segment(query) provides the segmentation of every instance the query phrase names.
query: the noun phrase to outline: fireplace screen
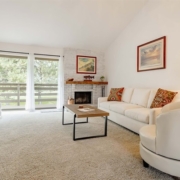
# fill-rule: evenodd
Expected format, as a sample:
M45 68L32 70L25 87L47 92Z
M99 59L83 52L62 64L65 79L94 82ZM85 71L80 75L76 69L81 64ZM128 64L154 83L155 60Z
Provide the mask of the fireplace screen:
M75 104L91 104L91 92L75 92Z

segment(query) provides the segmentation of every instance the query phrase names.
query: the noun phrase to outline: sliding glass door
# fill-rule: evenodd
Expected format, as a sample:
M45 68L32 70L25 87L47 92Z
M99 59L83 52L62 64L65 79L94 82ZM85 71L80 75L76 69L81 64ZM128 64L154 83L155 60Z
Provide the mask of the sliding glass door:
M27 66L29 66L28 59L27 55L20 55L16 56L12 55L4 55L0 54L0 102L3 109L25 109L26 101L28 93L30 95L28 98L32 99L33 94L35 98L35 109L50 108L56 108L57 100L58 78L58 65L59 59L47 58L37 57L29 58L30 62L34 62L34 71L32 68L30 72L34 72L34 74L28 74L28 79L34 78L34 92L31 96L30 93L26 92L27 84L26 85L27 79Z
M27 57L23 56L14 56L4 55L0 55L0 100L2 108L3 109L24 109L25 107L26 87L27 65Z
M42 58L36 57L34 63L34 79L35 97L35 107L36 109L49 108L54 108L56 107L57 97L57 92L58 74L58 59Z

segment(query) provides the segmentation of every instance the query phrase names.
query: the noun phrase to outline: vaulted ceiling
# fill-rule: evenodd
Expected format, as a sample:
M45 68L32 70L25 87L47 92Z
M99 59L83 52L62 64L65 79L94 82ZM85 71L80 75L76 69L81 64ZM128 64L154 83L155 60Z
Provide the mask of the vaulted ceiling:
M16 43L30 45L40 45L44 46L66 48L66 47L97 50L104 51L117 37L121 32L145 4L149 0L0 0L0 42Z

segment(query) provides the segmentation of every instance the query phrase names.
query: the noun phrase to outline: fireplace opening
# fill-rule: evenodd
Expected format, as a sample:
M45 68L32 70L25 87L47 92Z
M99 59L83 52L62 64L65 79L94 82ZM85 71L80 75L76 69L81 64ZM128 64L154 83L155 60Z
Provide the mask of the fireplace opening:
M84 92L75 92L75 97L74 95L75 99L75 104L91 104L91 92L86 92L82 91Z

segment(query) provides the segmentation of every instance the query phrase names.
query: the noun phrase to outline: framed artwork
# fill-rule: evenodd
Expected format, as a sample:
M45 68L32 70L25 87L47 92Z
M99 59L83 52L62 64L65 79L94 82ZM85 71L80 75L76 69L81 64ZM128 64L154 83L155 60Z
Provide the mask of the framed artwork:
M137 72L153 70L161 69L165 69L166 65L166 36L159 38L141 45L140 44L137 48Z
M96 57L89 56L85 56L77 55L76 64L76 72L80 74L96 74L96 66L97 62L96 61Z

